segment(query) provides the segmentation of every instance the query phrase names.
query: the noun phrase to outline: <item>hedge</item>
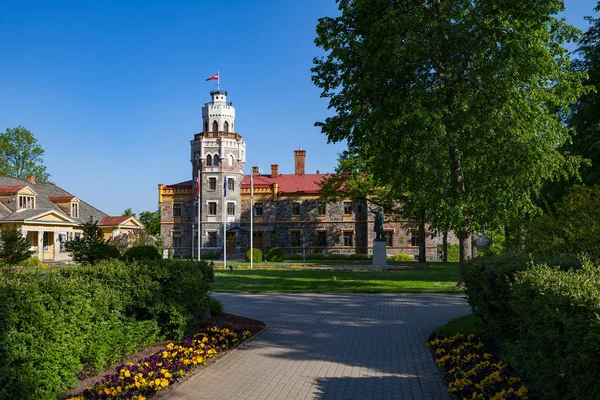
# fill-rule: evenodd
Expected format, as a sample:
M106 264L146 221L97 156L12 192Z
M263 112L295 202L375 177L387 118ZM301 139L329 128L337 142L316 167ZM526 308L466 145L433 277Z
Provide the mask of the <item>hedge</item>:
M266 261L273 262L280 262L284 261L285 254L283 249L275 247L268 250L265 256Z
M0 275L0 398L16 398L55 399L76 382L80 371L96 372L125 358L139 348L162 338L181 339L208 306L208 288L213 279L212 266L205 262L159 260L142 263L102 262L92 266L69 267L42 275L35 273L13 273Z

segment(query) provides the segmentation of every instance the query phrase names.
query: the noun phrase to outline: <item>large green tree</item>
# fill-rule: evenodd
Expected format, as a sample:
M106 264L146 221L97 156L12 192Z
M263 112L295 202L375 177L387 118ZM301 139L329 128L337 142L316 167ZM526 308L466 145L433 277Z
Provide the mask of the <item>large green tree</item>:
M74 260L83 264L94 264L102 260L114 257L119 254L117 249L116 253L104 237L102 230L99 226L97 221L90 217L88 221L80 225L83 232L83 237L77 237L65 243L65 248L72 256Z
M22 126L14 128L7 128L5 133L0 133L0 174L25 179L30 175L35 175L37 181L44 182L48 182L50 176L46 171L42 158L44 151L38 143L36 139L31 132Z
M153 235L160 235L160 210L152 212L148 211L144 211L140 213L139 217L139 221L144 224L144 229L148 234Z
M332 142L346 141L351 152L366 160L377 185L392 185L398 192L409 193L407 207L417 210L421 201L433 213L435 226L457 231L461 244L460 285L471 231L499 226L507 216L524 215L536 209L533 199L545 181L574 170L578 162L566 158L558 149L568 138L569 133L561 118L584 91L581 72L572 70L564 43L577 39L579 31L555 16L565 8L561 0L522 0L338 0L341 16L320 18L315 43L326 52L326 56L314 59L313 80L336 114L317 124Z
M35 252L30 249L30 245L27 239L22 235L20 231L8 229L9 230L0 231L0 259L7 263L11 267L31 257Z

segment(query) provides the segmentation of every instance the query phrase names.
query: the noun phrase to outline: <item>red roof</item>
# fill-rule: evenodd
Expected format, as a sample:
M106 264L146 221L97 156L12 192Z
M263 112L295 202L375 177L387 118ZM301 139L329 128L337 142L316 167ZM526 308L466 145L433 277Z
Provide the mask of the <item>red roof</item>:
M277 183L279 192L287 194L296 193L318 193L320 189L318 183L331 175L329 174L305 174L301 175L293 174L281 174L277 177L273 178L269 175L254 175L254 187L256 188L263 187L261 188L270 187L273 183ZM250 188L250 175L244 175L242 187L246 189Z
M0 186L0 193L6 193L11 194L16 193L27 186L23 185L21 186Z
M125 222L129 219L133 217L129 216L106 216L108 217L104 217L100 225L103 226L117 226Z
M70 201L76 197L74 196L49 196L48 199L49 201L56 202L66 202Z
M192 186L192 182L193 181L190 180L170 185L166 185L163 187L167 189L186 188L191 188Z

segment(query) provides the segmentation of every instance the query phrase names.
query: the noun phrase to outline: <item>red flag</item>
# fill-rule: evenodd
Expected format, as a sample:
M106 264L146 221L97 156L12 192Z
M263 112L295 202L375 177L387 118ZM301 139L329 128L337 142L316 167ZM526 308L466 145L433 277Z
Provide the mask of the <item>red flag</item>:
M214 75L209 78L206 79L206 81L217 80L219 79L219 75L218 73Z

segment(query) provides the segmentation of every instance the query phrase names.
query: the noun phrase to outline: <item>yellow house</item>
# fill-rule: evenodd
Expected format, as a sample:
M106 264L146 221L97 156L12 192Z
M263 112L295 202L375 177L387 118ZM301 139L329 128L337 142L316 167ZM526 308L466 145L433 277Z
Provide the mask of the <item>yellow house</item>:
M44 262L65 262L73 260L65 248L65 243L69 240L82 235L81 224L87 221L91 218L99 223L106 239L134 230L143 229L143 225L133 217L127 216L109 216L54 184L41 182L36 182L35 177L31 176L26 180L4 176L0 176L0 230L12 229L19 230L29 241L37 257Z

